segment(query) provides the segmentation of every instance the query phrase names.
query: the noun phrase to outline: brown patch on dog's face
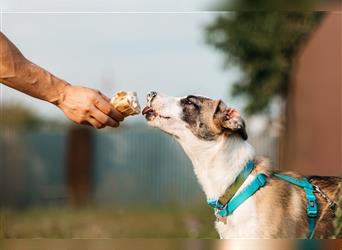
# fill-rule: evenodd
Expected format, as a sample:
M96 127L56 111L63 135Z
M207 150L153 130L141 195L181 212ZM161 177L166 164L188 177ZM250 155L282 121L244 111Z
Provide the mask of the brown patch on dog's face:
M242 120L240 116L234 115L236 116L229 117L228 110L227 106L220 100L213 100L205 97L197 96L190 95L180 100L180 104L183 110L182 115L182 120L186 122L189 128L198 138L210 141L215 139L223 133L229 135L235 132L239 132L243 139L247 139L247 134L246 134L244 121Z
M181 105L183 109L183 115L182 119L187 123L189 128L193 134L202 139L209 140L214 140L222 131L219 126L215 125L213 118L219 101L214 101L208 98L191 95L187 97L180 100Z

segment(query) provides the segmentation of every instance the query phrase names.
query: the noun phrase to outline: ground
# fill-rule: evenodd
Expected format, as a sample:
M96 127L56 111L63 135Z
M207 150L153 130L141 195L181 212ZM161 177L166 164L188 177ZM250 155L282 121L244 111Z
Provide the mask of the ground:
M104 208L90 207L78 209L74 209L65 207L53 208L33 208L20 210L6 209L1 210L0 238L61 238L65 239L76 238L180 238L207 238L216 239L217 235L214 228L214 217L211 209L208 206L187 208L182 209L170 206L165 207L145 208Z

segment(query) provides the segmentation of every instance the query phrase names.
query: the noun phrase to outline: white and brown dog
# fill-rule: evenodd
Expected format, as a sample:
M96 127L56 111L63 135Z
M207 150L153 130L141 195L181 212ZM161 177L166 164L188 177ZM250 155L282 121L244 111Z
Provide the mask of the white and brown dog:
M267 184L249 198L231 214L227 217L221 217L216 222L216 228L221 238L304 238L308 235L309 222L307 214L307 201L303 189L273 176L268 161L264 159L256 161L253 147L247 143L247 135L244 122L237 111L228 107L221 101L198 96L190 96L183 98L170 97L151 92L148 96L148 103L143 112L150 126L156 127L169 134L178 141L192 162L195 173L208 199L219 199L234 182L249 161L255 161L255 167L235 193L235 195L251 183L257 174L262 173L267 176ZM329 203L336 200L341 179L337 177L330 177L308 176L307 179L323 191L321 195L316 195L319 210L315 228L314 238L329 237L333 231L332 222L334 212ZM303 177L293 173L285 173L291 176L299 178ZM323 198L322 194L328 196Z

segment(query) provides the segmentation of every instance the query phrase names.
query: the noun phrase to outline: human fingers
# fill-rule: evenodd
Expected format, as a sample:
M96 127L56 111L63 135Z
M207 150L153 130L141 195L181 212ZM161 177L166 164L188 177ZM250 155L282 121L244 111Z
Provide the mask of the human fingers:
M113 119L109 116L105 114L101 111L94 107L91 111L91 116L101 123L102 124L106 126L117 127L119 126L119 123Z
M99 95L94 104L100 111L113 119L117 121L122 121L124 120L124 116L119 112L108 102L100 95Z
M100 129L105 127L106 126L94 118L93 117L89 117L87 120L87 124L88 123L95 128Z

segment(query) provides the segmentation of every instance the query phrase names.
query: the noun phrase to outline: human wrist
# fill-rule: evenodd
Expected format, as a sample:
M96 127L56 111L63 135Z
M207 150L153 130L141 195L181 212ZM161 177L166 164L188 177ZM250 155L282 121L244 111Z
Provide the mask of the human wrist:
M58 81L56 84L56 90L55 95L48 101L51 103L59 107L61 106L65 99L66 93L69 88L72 85L67 82L59 79L53 79Z

